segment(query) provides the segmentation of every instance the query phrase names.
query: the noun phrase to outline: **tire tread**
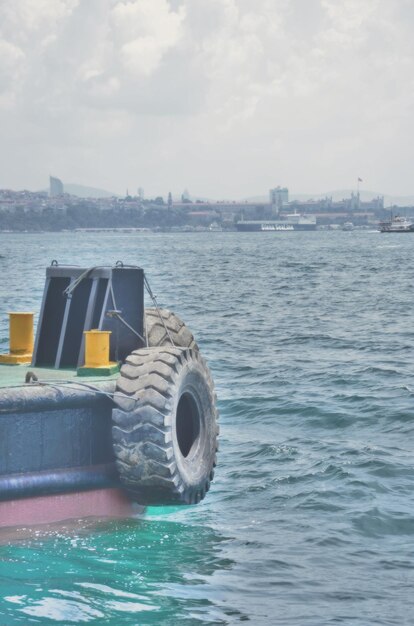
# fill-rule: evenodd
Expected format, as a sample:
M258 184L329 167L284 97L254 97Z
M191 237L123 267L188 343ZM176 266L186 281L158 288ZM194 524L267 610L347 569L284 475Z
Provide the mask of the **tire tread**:
M182 369L188 367L189 362L194 361L202 367L205 380L209 388L213 407L213 419L216 420L218 416L215 406L215 396L212 378L205 361L199 353L197 346L193 340L194 346L185 349L170 346L157 348L152 347L134 351L126 360L117 382L117 392L114 396L113 423L112 433L117 467L122 482L133 498L142 504L191 504L201 501L209 489L214 472L212 467L217 463L215 454L207 476L203 478L201 485L193 486L184 483L177 466L172 443L171 422L171 401L174 395L174 386ZM162 315L167 317L173 328L171 312L162 309Z

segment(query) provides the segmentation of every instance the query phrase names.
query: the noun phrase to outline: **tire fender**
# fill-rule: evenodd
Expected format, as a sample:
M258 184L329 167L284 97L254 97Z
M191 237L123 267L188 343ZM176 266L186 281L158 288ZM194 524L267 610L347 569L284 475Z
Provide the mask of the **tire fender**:
M121 370L114 399L116 406L113 410L113 446L121 482L139 504L187 504L196 503L203 499L213 478L216 461L218 431L216 401L212 377L205 361L198 350L172 347L136 349L127 359Z
M168 333L173 341L175 346L198 349L198 347L193 334L183 321L173 312L167 309L145 308L145 324L148 347L167 346L171 346L171 342Z

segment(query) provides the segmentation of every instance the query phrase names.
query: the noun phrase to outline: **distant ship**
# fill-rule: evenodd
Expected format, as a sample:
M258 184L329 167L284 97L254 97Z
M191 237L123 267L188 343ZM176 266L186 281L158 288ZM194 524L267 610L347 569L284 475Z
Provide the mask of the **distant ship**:
M221 226L218 222L215 221L211 223L209 227L209 231L218 232L222 232L223 228Z
M390 221L382 222L379 224L379 228L380 232L385 233L401 233L414 232L414 220L406 217L398 216L393 216Z
M254 232L285 231L311 231L316 230L316 217L301 215L296 213L286 215L286 219L281 220L242 220L237 222L236 226L238 231L249 232L256 231Z

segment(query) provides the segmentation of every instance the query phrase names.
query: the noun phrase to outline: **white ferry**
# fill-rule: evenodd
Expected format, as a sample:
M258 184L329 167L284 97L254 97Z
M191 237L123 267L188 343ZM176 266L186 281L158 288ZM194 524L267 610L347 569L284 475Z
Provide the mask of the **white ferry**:
M401 233L414 232L414 220L406 217L398 216L393 216L390 221L380 223L379 228L380 232L385 233Z

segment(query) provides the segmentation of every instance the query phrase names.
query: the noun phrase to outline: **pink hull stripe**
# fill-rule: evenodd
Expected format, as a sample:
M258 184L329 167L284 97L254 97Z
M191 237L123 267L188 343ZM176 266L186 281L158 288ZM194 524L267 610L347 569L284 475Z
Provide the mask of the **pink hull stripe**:
M133 515L133 505L120 489L102 489L97 490L29 498L4 502L0 502L0 527L13 526L29 526L57 522L69 519L89 517L127 517Z

